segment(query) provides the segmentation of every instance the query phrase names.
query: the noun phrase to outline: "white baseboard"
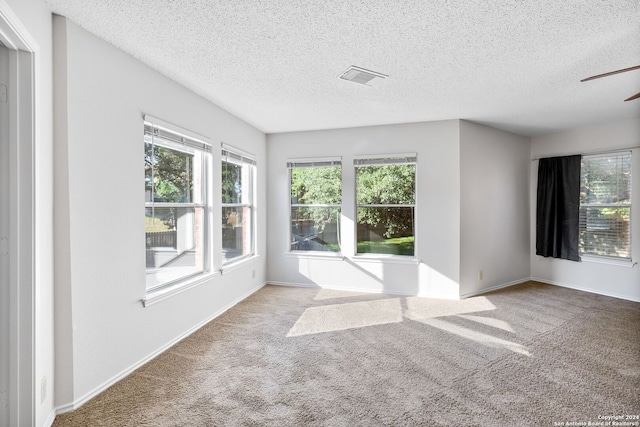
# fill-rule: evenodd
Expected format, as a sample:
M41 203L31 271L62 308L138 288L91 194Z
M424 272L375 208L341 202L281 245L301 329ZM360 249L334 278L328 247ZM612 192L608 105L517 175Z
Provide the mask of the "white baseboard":
M269 285L282 286L312 288L322 288L352 292L373 293L394 295L401 296L415 296L429 298L452 299L463 299L484 294L489 292L532 281L548 284L606 296L640 303L640 299L631 298L631 297L614 293L596 291L560 282L534 277L528 277L506 283L493 286L483 289L463 294L458 298L453 298L445 296L437 296L426 294L418 294L398 292L390 290L368 289L335 286L327 287L320 286L316 284L284 282L268 282Z
M279 286L290 287L295 287L312 288L316 288L320 289L321 288L319 285L315 284L304 283L282 282L283 281L272 282L268 281L267 285Z
M595 294L626 300L636 302L640 302L640 298L633 298L626 295L622 295L614 293L608 292L597 291L592 289L585 288L578 286L561 282L546 279L531 277L530 280L561 287L572 289Z
M177 343L195 332L211 321L216 318L266 285L267 283L263 282L246 293L239 297L229 304L218 310L214 313L182 334L149 355L123 371L119 374L95 388L80 398L71 403L57 407L54 415L66 413L77 409L89 400L119 381L123 379L170 348Z
M57 413L56 409L52 409L49 415L43 424L43 426L46 426L51 427L53 423L55 420Z
M360 293L383 294L397 296L412 297L414 296L426 298L449 299L459 299L456 295L455 297L444 295L437 295L422 293L405 292L386 289L360 288L341 286L321 286L316 284L284 282L268 282L267 284L276 286L295 287L326 289L350 292Z
M479 295L485 294L485 293L505 288L527 282L531 280L531 278L527 277L510 282L493 286L479 290L459 295L461 300L462 299Z

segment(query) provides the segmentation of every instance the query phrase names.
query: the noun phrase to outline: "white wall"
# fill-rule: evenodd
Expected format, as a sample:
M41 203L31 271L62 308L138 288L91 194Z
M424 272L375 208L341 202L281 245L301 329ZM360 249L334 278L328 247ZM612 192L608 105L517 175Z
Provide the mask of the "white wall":
M461 184L461 242L460 293L463 297L480 293L499 287L528 280L530 275L529 240L529 185L530 149L529 138L461 120L460 125ZM482 270L482 280L477 274Z
M588 262L575 262L564 260L546 258L535 255L535 228L537 172L538 161L532 162L530 181L531 213L531 275L533 279L549 283L631 300L640 301L640 266L625 266ZM640 119L636 119L532 138L531 153L533 158L586 153L640 145ZM637 206L640 199L640 149L634 149L632 156L632 199L634 204L632 214L632 258L636 263L640 258L640 211Z
M264 134L84 30L62 17L55 17L56 115L56 341L56 404L64 411L74 408L230 305L262 286L266 279L266 196L266 147ZM149 114L211 138L215 148L222 141L256 155L258 164L257 237L257 256L234 270L216 275L206 282L144 308L140 300L145 296L144 199L142 158L143 154L143 114ZM213 188L220 187L219 150L214 150ZM219 247L220 239L215 224L221 224L221 215L214 200L214 248Z
M268 135L268 213L269 242L268 279L273 283L315 286L454 298L459 297L460 231L460 190L459 121L449 121L278 134ZM355 177L353 165L354 156L363 155L404 153L417 152L416 256L420 262L400 262L392 260L379 260L354 255ZM289 254L289 204L287 159L311 157L341 156L343 166L342 243L344 259Z
M21 389L33 390L34 425L45 425L53 419L54 413L53 385L54 381L53 288L53 193L52 189L53 173L52 152L53 148L52 127L52 97L51 66L52 59L51 38L51 13L42 0L0 0L0 9L5 13L11 12L20 22L19 31L37 44L37 49L34 53L35 93L35 145L34 149L35 165L35 246L34 250L35 266L35 298L33 302L35 314L33 345L35 350L34 361L34 374L37 384L20 384ZM40 382L42 378L46 378L45 395L41 395ZM29 286L29 283L21 283L20 286Z

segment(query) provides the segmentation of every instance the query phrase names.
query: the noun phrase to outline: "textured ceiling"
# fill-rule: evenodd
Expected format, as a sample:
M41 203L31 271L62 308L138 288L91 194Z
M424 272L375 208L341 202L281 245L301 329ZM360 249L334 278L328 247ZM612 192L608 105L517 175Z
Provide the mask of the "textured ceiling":
M535 135L640 116L640 100L622 102L640 90L640 69L580 84L581 78L640 64L640 0L573 0L501 1L443 0L419 1L345 0L46 0L52 11L60 14L267 133L461 118L476 121L524 135ZM389 77L370 87L336 78L352 64L385 74Z

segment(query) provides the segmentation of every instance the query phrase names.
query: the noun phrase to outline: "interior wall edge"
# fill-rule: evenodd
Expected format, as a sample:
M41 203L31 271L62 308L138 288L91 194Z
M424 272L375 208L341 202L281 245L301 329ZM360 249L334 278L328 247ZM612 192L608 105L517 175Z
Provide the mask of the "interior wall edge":
M524 278L505 283L496 285L483 289L466 293L460 295L460 299L464 299L467 298L482 295L494 291L521 284L535 279L528 277Z

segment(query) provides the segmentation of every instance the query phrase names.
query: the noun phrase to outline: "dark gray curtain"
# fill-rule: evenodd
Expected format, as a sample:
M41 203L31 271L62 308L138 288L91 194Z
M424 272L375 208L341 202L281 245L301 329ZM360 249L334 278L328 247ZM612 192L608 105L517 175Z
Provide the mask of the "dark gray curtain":
M546 257L551 257L579 261L579 216L581 155L568 156L539 159L537 194L536 241L536 254Z

